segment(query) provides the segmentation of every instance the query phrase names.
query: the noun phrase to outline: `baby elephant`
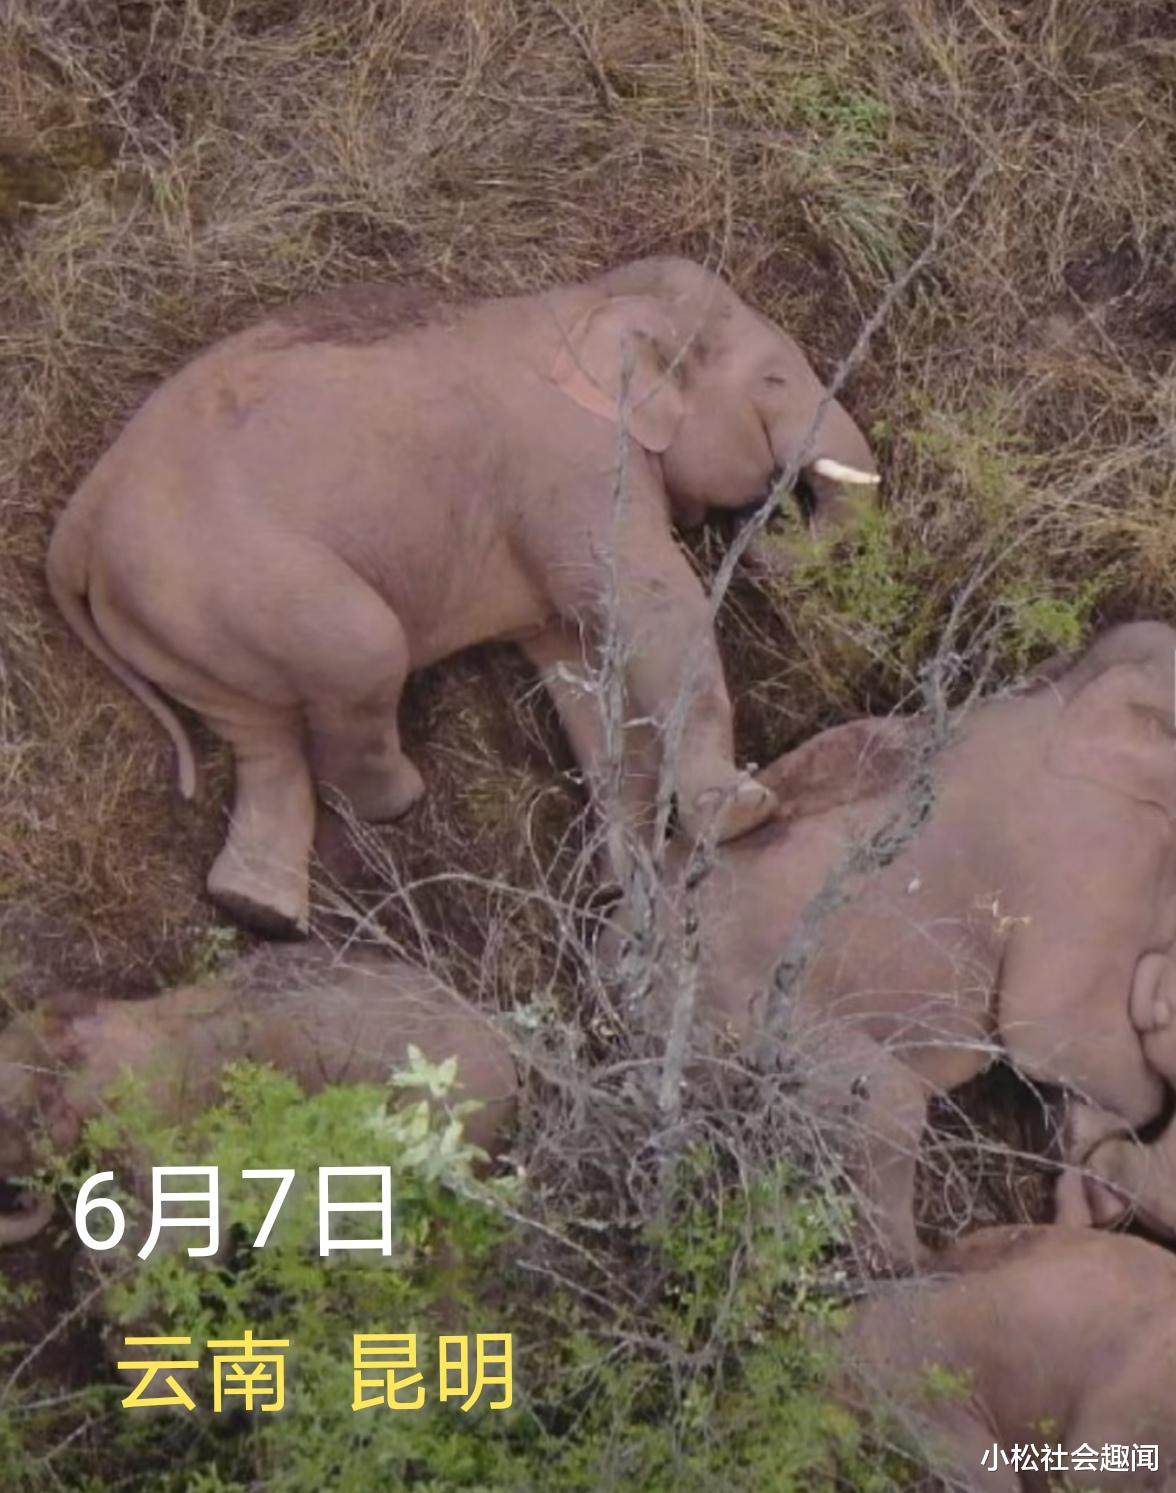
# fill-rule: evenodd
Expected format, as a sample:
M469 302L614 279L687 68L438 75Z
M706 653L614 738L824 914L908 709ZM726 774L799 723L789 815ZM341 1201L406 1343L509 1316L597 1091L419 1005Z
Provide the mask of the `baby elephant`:
M691 889L691 876L663 904L660 972L668 999L694 979L691 937L676 933L697 919L699 1016L714 1031L780 1049L830 1123L843 1124L861 1187L873 1204L885 1250L898 1261L918 1259L913 1210L915 1167L928 1099L975 1078L1002 1049L1023 1076L1068 1088L1123 1128L1158 1118L1176 1071L1176 1044L1159 1040L1173 1018L1155 965L1176 961L1176 741L1172 689L1176 630L1140 622L1107 632L1080 659L1050 666L1031 689L985 701L956 720L946 743L934 744L925 718L858 721L824 733L765 770L764 776L794 808L794 814L722 848L710 873Z
M564 663L582 666L606 635L620 646L633 716L663 728L684 688L688 699L676 781L683 824L725 840L752 828L775 812L774 794L735 768L731 707L704 594L670 527L700 523L709 507L739 509L765 496L779 468L805 471L820 519L835 523L852 509L843 486L872 494L879 478L866 439L841 405L830 399L798 345L706 269L683 259L649 259L535 295L442 304L423 294L375 286L291 307L218 344L177 373L146 402L76 493L58 523L47 558L50 590L74 631L167 728L177 749L182 793L194 793L195 763L183 726L159 691L193 710L233 748L237 791L228 839L208 878L209 894L235 917L274 935L306 932L315 786L336 790L361 818L398 818L423 794L423 779L401 750L396 712L407 673L487 639L515 639L552 678Z
M77 1143L84 1123L103 1111L105 1091L128 1071L143 1079L152 1106L172 1123L196 1116L220 1099L222 1069L232 1060L249 1059L289 1073L308 1094L335 1083L383 1083L406 1059L411 1044L433 1062L458 1058L456 1098L481 1104L465 1121L466 1137L491 1155L499 1151L517 1101L518 1081L509 1046L492 1024L426 971L407 963L360 955L337 961L323 949L268 953L240 961L222 982L183 987L143 1001L63 998L13 1019L0 1036L0 1178L25 1174L34 1164L39 1142L46 1140L62 1151ZM39 1199L28 1212L0 1218L0 1244L21 1243L50 1221L52 1201Z
M965 1239L938 1259L934 1276L882 1287L854 1314L845 1344L850 1400L893 1411L922 1456L953 1488L973 1493L1031 1493L1054 1486L1045 1472L1064 1466L1069 1486L1138 1493L1176 1493L1176 1257L1137 1238L1048 1226L987 1228Z

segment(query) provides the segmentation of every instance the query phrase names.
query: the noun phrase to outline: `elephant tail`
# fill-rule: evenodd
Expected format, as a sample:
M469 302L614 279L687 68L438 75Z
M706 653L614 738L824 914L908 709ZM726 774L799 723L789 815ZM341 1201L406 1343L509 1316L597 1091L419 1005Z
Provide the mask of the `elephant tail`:
M168 733L176 752L179 790L183 798L191 801L196 791L196 763L188 735L178 716L151 684L118 655L99 631L87 602L86 566L78 542L79 537L72 521L77 517L67 512L58 523L50 543L46 565L46 573L50 593L71 628L85 645L156 718Z

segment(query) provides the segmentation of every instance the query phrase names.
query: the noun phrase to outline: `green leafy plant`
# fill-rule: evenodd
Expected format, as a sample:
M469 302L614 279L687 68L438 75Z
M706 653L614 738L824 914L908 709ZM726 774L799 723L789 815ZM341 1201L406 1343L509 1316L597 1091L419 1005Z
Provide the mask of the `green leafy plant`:
M793 117L803 124L818 128L822 133L827 149L834 158L852 157L873 151L883 142L890 119L890 111L883 101L867 93L842 85L834 79L817 74L806 74L795 79L789 91L789 105Z
M213 1165L220 1169L222 1250L215 1259L189 1259L185 1247L206 1237L172 1229L144 1262L119 1245L100 1302L117 1355L125 1335L187 1336L203 1366L186 1381L198 1409L138 1413L120 1405L129 1388L100 1372L83 1398L85 1421L69 1424L77 1405L28 1411L10 1397L0 1421L15 1488L45 1486L45 1438L88 1437L92 1454L54 1472L61 1488L149 1488L160 1493L316 1493L325 1486L360 1493L373 1487L520 1493L524 1490L630 1488L678 1493L725 1483L732 1491L848 1489L868 1493L901 1486L868 1452L858 1425L829 1395L839 1307L822 1283L842 1222L836 1205L807 1191L802 1174L782 1165L746 1188L732 1190L706 1146L687 1156L672 1217L644 1240L647 1275L658 1287L651 1306L604 1309L570 1279L538 1294L522 1265L528 1244L518 1179L482 1180L451 1095L456 1065L413 1054L386 1090L371 1086L333 1087L307 1098L287 1076L243 1062L225 1071L223 1100L187 1127L160 1123L135 1080L125 1081L107 1114L89 1125L84 1156L56 1170L59 1184L75 1187L99 1164L124 1178L130 1138L137 1174L148 1166ZM352 1333L416 1333L425 1386L437 1386L437 1336L480 1332L514 1335L514 1404L507 1410L463 1409L430 1393L420 1411L353 1410ZM394 1189L394 1253L350 1252L319 1256L314 1177L320 1165L389 1165ZM241 1339L248 1328L258 1340L288 1340L286 1411L212 1415L206 1342ZM241 1182L242 1169L293 1168L298 1176L264 1249L251 1247L273 1197L273 1183ZM143 1201L127 1187L117 1193L136 1244L145 1222Z
M999 599L1005 609L1008 640L1007 650L1014 668L1022 671L1035 659L1046 653L1074 651L1081 645L1089 627L1093 609L1105 590L1105 582L1098 576L1083 580L1068 597L1036 591L1033 581L1023 580L1011 584Z
M203 930L193 949L189 963L188 976L193 983L215 978L234 958L239 956L244 946L240 929L224 924L214 924Z
M787 585L790 606L802 606L815 625L830 623L873 651L901 649L919 606L919 591L900 541L896 518L886 510L868 509L862 512L849 531L812 540L791 535L771 541L784 544L791 561Z

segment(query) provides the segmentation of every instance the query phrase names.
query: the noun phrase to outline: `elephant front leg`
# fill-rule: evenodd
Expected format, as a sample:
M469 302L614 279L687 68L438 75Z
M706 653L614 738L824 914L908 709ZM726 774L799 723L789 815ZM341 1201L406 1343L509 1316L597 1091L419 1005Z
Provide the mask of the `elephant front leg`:
M915 1219L915 1183L917 1163L932 1087L917 1073L864 1031L834 1019L799 1039L798 1053L805 1075L805 1095L811 1104L819 1141L828 1140L841 1159L856 1194L859 1243L867 1257L881 1256L883 1264L915 1268L926 1254L917 1237Z
M556 625L521 646L541 674L601 822L603 874L622 887L629 886L638 860L650 849L660 764L657 736L647 723L629 721L623 678L610 682L605 669L575 629Z
M293 728L245 731L221 727L219 732L231 741L235 758L235 796L228 837L207 878L208 895L237 921L272 937L303 937L309 929L309 862L315 826L315 795L299 734Z
M636 714L646 719L657 734L663 763L659 794L674 790L683 829L692 838L706 836L720 843L748 832L771 818L779 808L775 792L735 766L733 716L705 594L682 554L669 536L652 558L658 563L620 569L615 592L615 635Z

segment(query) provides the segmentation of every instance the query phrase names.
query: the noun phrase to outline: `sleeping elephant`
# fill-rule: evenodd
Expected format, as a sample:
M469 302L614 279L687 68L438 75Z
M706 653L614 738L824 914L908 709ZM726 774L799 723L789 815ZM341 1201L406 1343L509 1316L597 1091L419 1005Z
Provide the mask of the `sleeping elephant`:
M169 1124L190 1120L220 1100L224 1066L244 1058L288 1073L307 1094L339 1083L384 1083L414 1044L433 1063L457 1058L455 1101L476 1101L480 1107L463 1122L468 1139L491 1155L499 1153L516 1104L518 1080L509 1044L494 1023L420 967L366 953L339 959L320 948L302 951L263 951L240 961L217 982L187 986L139 1001L62 997L12 1019L0 1035L0 1178L23 1176L34 1166L43 1143L61 1153L76 1145L86 1122L104 1112L106 1091L129 1072L143 1078L151 1106ZM53 1212L52 1200L31 1199L27 1211L0 1217L0 1244L21 1243L47 1224Z
M826 393L798 345L706 269L683 259L639 260L589 281L527 296L441 304L422 294L375 286L291 307L216 345L173 376L144 404L74 496L58 523L47 558L50 590L76 633L169 730L178 754L181 791L192 796L196 766L182 724L159 692L194 710L234 751L237 789L228 838L208 877L209 894L235 917L271 934L305 932L315 784L337 790L361 818L394 820L421 796L424 782L399 745L396 710L406 674L483 640L516 639L545 671L610 637L620 642L632 714L662 728L685 690L686 727L675 779L683 824L727 839L762 823L776 808L773 792L735 768L730 706L704 592L670 529L700 522L709 507L739 509L765 496L780 468L805 474L819 519L836 523L854 508L847 490L871 495L879 479L868 444L844 408Z
M801 1073L818 1108L850 1130L847 1151L888 1255L908 1262L919 1257L913 1210L915 1166L928 1100L977 1076L1001 1051L1030 1080L1063 1085L1122 1125L1141 1126L1162 1112L1176 1054L1158 1040L1166 984L1152 979L1154 957L1176 945L1176 735L1172 710L1176 630L1141 622L1111 630L1070 666L1054 665L1031 688L985 701L956 720L945 745L929 751L929 723L921 718L856 721L825 732L765 770L761 777L794 807L794 815L720 848L709 872L690 891L678 876L657 912L659 980L665 1003L697 976L699 1020L715 1038L726 1032L755 1051L767 1046ZM774 984L792 970L791 988L776 992L773 1030L764 1028ZM923 787L911 787L911 767L922 759L927 770ZM679 874L690 852L679 844L671 861Z
M936 1260L933 1276L879 1286L853 1314L844 1343L846 1398L868 1411L888 1410L919 1456L954 1488L973 1493L1029 1493L1052 1485L1041 1447L1066 1451L1067 1487L1131 1490L1135 1493L1176 1493L1176 1257L1139 1239L1052 1226L987 1228L965 1238ZM1154 1458L1140 1456L1112 1473L1104 1470L1103 1448L1155 1447ZM1072 1454L1084 1447L1095 1454L1075 1467Z

